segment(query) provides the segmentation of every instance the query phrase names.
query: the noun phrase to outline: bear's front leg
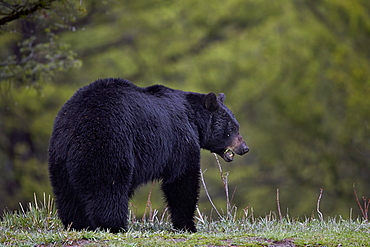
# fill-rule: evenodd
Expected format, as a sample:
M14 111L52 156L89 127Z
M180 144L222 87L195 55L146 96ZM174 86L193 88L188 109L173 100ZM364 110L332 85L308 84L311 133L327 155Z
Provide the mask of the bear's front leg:
M164 180L162 184L162 189L164 193L171 215L173 226L175 230L187 231L191 232L195 232L197 231L194 223L194 219L197 201L198 201L200 172L198 168L187 172L181 176L170 182Z

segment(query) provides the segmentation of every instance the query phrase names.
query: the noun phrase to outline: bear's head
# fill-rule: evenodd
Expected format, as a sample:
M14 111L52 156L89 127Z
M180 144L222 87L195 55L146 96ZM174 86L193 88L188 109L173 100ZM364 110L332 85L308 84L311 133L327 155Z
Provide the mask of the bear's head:
M209 150L221 156L224 160L228 162L233 161L235 154L242 155L248 152L249 148L243 139L239 132L239 125L232 112L224 105L224 101L226 98L224 94L220 93L218 97L213 93L210 93L204 96L204 106L210 114L210 120L207 129L204 148Z

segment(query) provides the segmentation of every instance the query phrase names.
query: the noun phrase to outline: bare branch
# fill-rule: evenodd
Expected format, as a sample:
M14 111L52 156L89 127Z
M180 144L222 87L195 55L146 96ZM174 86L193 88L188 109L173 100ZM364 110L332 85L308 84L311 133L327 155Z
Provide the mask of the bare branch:
M355 186L355 182L353 185L354 193L356 199L356 203L357 202L362 214L364 219L366 218L366 215L364 210L359 201L357 193Z
M208 191L205 181L202 170L200 170L201 179L203 184L203 186L205 190L207 196L212 206L220 218L222 218L222 216L217 209L217 208L214 204Z
M217 162L219 168L221 179L224 185L224 187L226 198L226 203L227 210L226 208L228 218L232 218L231 202L230 201L229 195L228 182L228 178L229 172L223 172L221 163L220 162L216 154L214 153L213 153Z

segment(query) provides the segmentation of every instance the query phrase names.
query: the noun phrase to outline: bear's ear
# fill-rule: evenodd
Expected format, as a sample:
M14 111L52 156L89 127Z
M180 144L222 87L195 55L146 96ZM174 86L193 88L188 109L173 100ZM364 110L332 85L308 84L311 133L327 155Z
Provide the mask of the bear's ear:
M226 97L224 93L220 93L218 97L218 98L220 101L220 102L224 103L225 99L226 99Z
M218 104L216 95L212 92L210 93L209 93L205 96L204 101L204 105L206 109L212 112L218 109L219 105Z

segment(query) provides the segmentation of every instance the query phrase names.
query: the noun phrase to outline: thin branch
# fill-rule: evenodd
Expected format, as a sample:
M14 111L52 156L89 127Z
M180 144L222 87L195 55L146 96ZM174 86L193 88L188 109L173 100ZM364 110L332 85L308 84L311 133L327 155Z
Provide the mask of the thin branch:
M228 181L228 177L229 173L227 172L223 172L221 164L216 154L214 153L213 153L217 162L219 168L221 179L224 185L224 187L226 198L226 203L227 210L226 208L227 214L227 215L230 219L232 217L231 206L231 204L229 196Z
M370 199L367 200L366 197L363 196L362 198L364 202L364 210L365 214L364 219L367 223L368 220L368 215L369 209Z
M206 186L205 180L203 174L203 173L204 172L200 171L201 178L203 185L204 188L209 201L210 202L212 206L215 210L219 217L222 218L221 214L219 212L213 202ZM204 173L206 171L205 169Z
M359 201L357 193L355 186L355 182L353 185L354 193L356 200L357 203L361 211L363 217L365 220L365 217L366 215L364 210L360 202Z

